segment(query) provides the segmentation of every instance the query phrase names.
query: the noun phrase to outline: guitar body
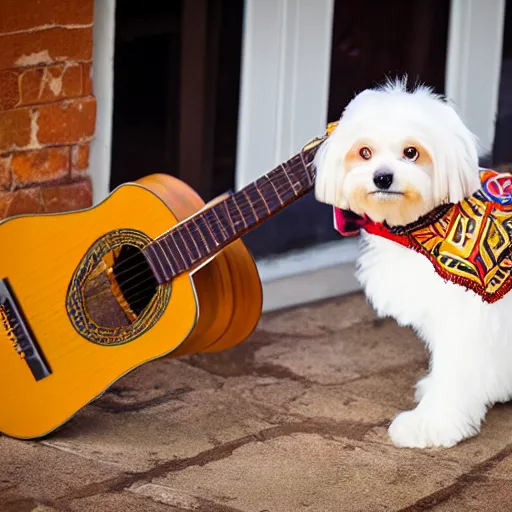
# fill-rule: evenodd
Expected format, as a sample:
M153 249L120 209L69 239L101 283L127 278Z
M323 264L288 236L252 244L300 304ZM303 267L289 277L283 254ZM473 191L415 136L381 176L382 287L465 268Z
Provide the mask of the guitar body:
M168 284L156 286L139 250L147 243L202 208L205 204L186 184L169 176L154 175L118 188L101 204L91 209L65 214L14 217L0 223L0 302L7 308L0 317L0 432L14 437L31 438L44 436L60 426L122 376L142 364L159 357L222 350L242 342L252 331L260 318L262 302L261 284L254 261L240 240L232 243L201 267L192 272L180 274ZM114 255L121 258L124 265L111 272L110 264L114 265ZM123 256L126 246L132 251Z

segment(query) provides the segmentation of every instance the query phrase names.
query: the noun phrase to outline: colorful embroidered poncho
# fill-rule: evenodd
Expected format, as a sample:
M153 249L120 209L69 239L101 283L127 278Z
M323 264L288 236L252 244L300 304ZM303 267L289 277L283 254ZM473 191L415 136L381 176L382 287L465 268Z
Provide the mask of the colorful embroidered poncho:
M343 236L355 236L362 228L369 233L389 239L414 250L428 258L433 265L437 273L445 279L460 285L479 294L485 302L492 303L503 297L512 287L512 175L486 170L481 173L482 188L472 196L456 204L442 205L412 224L401 227L391 227L384 223L376 223L365 217L360 217L349 211L334 208L335 227Z

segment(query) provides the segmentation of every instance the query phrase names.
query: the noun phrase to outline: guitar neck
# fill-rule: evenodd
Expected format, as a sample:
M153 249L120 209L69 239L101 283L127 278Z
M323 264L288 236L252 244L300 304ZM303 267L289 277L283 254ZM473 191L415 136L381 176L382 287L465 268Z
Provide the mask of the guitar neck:
M308 149L304 149L292 158L220 202L195 214L159 237L145 247L144 254L153 271L155 277L160 284L168 282L177 275L195 268L234 241L312 190L316 173L312 161L323 139L316 139Z

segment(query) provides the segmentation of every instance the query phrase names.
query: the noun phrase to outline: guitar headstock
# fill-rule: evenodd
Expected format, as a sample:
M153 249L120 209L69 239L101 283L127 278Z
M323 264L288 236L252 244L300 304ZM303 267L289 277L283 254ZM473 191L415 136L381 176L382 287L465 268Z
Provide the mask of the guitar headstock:
M310 141L305 145L303 146L302 151L307 151L313 149L318 146L322 144L332 133L335 130L339 123L337 120L336 122L332 122L327 125L326 131L324 135L320 137L316 137L316 138Z

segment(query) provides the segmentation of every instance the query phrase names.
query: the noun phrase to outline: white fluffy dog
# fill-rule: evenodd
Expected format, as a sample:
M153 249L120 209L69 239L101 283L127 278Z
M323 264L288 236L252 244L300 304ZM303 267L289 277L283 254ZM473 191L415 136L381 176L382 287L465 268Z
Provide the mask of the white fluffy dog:
M512 396L512 292L493 304L484 303L478 295L439 277L426 257L387 239L363 232L361 236L361 248L357 274L368 298L379 316L391 316L402 326L411 326L424 341L430 353L430 373L418 382L416 388L416 408L399 414L389 427L389 434L395 446L421 448L437 446L449 447L479 433L488 408L494 403L508 401ZM427 87L419 86L408 93L403 80L359 93L347 106L338 126L316 155L317 176L314 194L318 200L394 226L412 222L442 203L457 202L475 192L480 187L477 142L450 104Z

